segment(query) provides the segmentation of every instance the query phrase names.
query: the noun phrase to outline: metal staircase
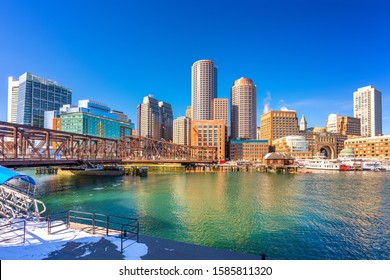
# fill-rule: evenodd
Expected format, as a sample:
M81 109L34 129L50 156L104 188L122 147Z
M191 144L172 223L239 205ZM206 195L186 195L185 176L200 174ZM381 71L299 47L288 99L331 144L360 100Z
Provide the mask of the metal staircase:
M33 218L39 219L41 214L47 210L43 202L35 198L35 192L36 186L35 182L31 177L0 166L0 215L7 219L20 218L28 219Z

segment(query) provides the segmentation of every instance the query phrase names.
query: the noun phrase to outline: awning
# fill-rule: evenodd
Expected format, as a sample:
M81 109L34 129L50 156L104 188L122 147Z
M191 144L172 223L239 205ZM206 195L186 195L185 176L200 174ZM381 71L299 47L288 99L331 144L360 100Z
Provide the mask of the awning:
M24 181L35 185L35 182L33 178L29 176L9 169L2 166L0 166L0 185L6 182L16 178L19 178Z

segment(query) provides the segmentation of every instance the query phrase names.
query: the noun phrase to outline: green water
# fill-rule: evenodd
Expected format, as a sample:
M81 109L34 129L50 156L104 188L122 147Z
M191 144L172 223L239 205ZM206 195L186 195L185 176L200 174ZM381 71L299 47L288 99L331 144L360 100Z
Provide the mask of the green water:
M122 215L140 218L141 234L253 254L265 254L272 259L390 259L390 172L370 172L330 172L317 174L285 175L254 173L173 173L151 174L146 178L128 176L116 178L48 175L34 175L38 185L40 198L47 206L48 214L69 209L96 212L112 215Z

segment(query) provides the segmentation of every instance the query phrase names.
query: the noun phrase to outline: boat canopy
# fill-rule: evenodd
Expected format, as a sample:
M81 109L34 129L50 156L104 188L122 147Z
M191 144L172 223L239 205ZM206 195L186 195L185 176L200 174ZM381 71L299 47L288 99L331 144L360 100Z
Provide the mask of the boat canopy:
M21 180L31 184L35 185L35 182L33 178L29 176L9 169L2 166L0 166L0 185L13 179L15 179L20 178Z

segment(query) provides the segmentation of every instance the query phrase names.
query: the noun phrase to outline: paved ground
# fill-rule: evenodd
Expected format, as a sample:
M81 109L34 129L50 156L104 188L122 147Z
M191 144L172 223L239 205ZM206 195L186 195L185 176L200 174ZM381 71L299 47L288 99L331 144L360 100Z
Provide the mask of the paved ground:
M148 252L145 256L141 257L144 260L257 260L261 259L261 256L252 255L240 253L191 244L169 240L156 238L145 236L139 236L139 242L146 244L148 248ZM49 255L47 259L54 260L73 260L77 259L94 260L120 260L124 259L122 254L117 249L115 245L103 237L99 242L81 245L82 244L74 241L68 242L64 247L64 248ZM126 249L127 250L131 250L131 246Z

